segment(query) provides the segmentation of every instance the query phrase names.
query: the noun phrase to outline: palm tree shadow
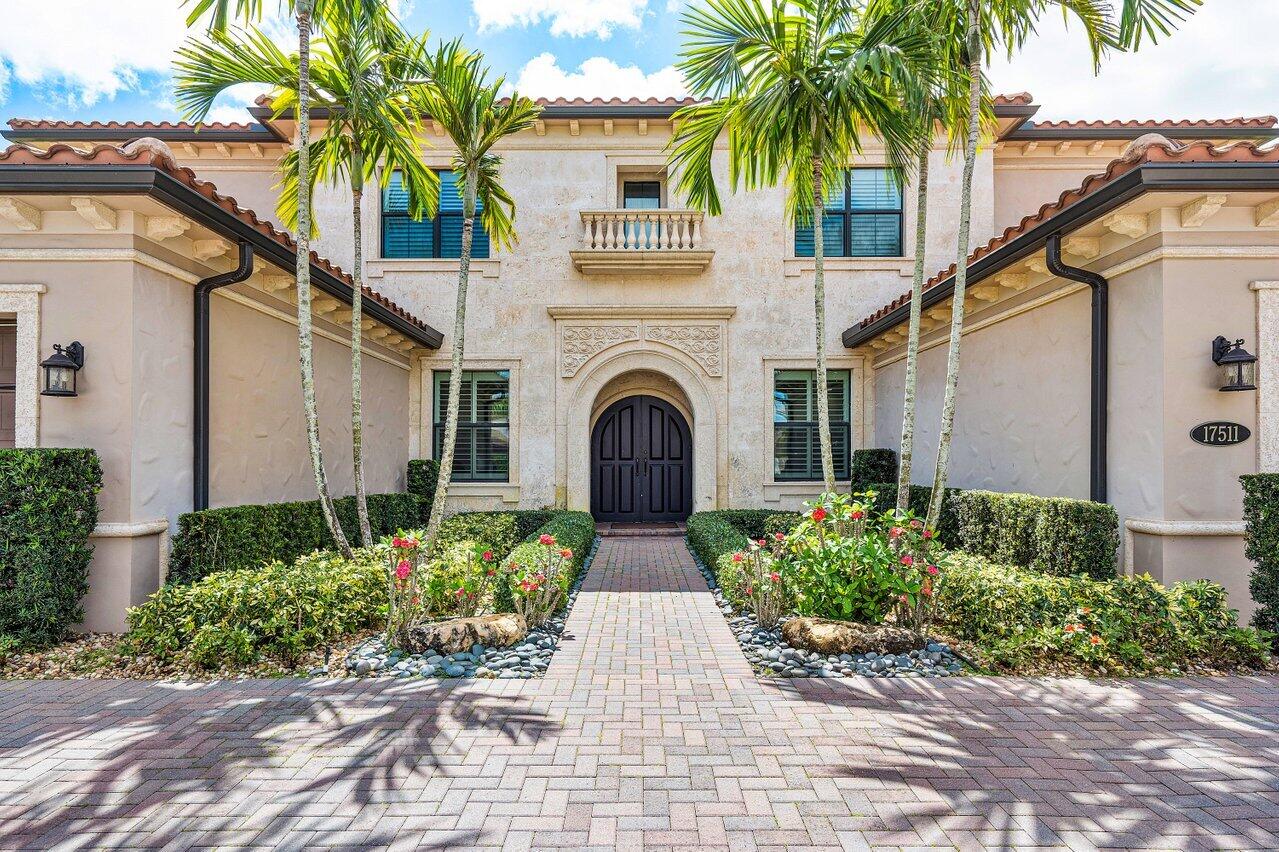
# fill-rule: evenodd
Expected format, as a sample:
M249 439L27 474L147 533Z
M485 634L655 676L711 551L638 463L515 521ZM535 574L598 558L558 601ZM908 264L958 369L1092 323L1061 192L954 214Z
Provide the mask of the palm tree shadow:
M279 838L299 821L334 808L353 817L366 805L385 802L415 803L431 783L463 765L475 745L501 745L507 751L531 753L560 729L526 691L504 682L419 682L365 681L354 691L349 683L290 681L241 681L233 684L178 684L107 681L0 683L0 779L0 848L44 848L86 841L85 830L160 845L176 838L184 828L201 832L201 845L217 845L223 832L257 832L260 837ZM361 846L389 843L395 833L375 826L360 841ZM456 832L444 846L482 842L483 832ZM169 816L190 814L193 802L205 805L187 826ZM268 793L258 793L263 778L271 779ZM68 759L78 765L68 773Z
M843 789L888 791L897 808L877 810L873 829L898 834L886 843L951 844L959 832L988 847L1019 848L1034 845L1063 845L1076 837L1098 846L1162 846L1230 841L1274 849L1279 841L1250 819L1274 824L1273 792L1279 788L1279 681L1272 678L1203 678L1188 680L1098 681L967 678L948 682L794 681L773 687L786 696L845 712L863 723L848 726L847 758L826 763L819 771Z

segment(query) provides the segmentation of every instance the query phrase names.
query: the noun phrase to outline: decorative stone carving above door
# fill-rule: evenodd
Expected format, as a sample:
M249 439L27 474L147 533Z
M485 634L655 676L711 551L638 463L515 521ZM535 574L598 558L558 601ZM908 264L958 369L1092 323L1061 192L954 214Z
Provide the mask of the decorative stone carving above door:
M609 349L626 344L648 343L677 350L697 364L705 375L714 378L723 377L727 346L727 320L736 312L733 306L625 305L548 306L548 312L557 322L559 373L562 378L572 378L594 356Z

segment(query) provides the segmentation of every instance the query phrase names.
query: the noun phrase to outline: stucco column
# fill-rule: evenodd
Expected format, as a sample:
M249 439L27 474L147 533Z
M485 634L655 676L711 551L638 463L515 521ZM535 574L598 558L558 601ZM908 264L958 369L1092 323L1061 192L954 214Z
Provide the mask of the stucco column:
M12 313L16 316L17 329L16 340L15 447L39 447L40 331L40 298L47 288L42 284L0 284L0 313Z
M1279 281L1254 281L1249 286L1257 294L1257 322L1258 390L1257 394L1258 416L1258 470L1262 472L1279 472Z

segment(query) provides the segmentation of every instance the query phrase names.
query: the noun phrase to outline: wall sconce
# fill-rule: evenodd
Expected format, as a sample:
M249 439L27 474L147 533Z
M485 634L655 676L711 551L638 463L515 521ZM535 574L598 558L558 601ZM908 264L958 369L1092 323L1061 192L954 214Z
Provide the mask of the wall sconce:
M55 345L53 355L41 362L44 378L41 394L46 396L73 397L77 396L77 373L84 365L84 347L76 340L67 346Z
M1220 378L1223 383L1218 390L1225 392L1256 390L1256 367L1257 357L1243 348L1243 339L1238 339L1232 343L1223 336L1218 336L1212 343L1212 360L1220 369Z

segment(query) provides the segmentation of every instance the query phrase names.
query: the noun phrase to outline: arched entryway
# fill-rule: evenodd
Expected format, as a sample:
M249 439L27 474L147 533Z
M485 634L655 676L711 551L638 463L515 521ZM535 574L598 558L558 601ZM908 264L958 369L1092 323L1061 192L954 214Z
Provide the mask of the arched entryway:
M591 431L591 512L597 520L613 522L671 522L684 520L692 511L693 442L689 424L678 408L670 402L652 395L629 395L608 405L598 416Z

